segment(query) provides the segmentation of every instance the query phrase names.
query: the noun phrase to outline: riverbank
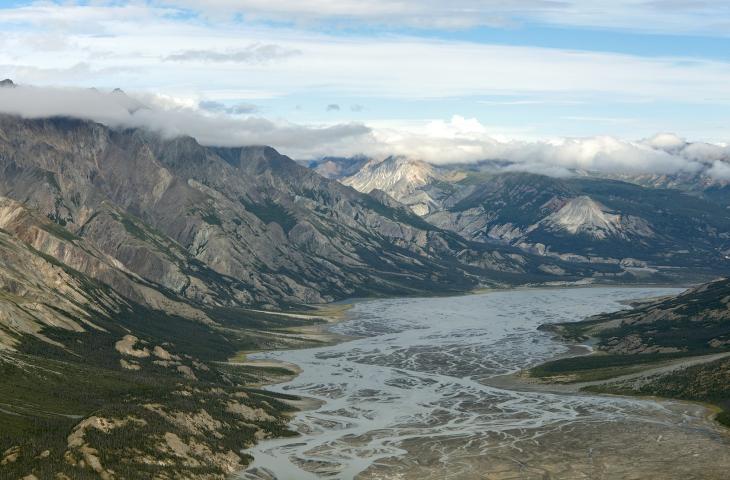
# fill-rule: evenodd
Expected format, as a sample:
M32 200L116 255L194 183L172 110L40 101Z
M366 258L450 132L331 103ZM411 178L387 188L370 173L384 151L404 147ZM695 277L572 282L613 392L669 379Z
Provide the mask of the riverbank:
M596 316L574 323L559 322L542 325L540 329L555 334L559 340L575 343L588 343L596 349L590 356L558 359L546 362L529 370L530 381L571 386L565 387L592 393L668 398L695 402L713 406L716 412L713 418L726 427L730 427L730 291L730 281L721 279L686 291L678 295L631 302L633 308Z
M602 356L601 352L596 352L591 345L569 343L567 351L539 365L513 373L492 378L484 384L498 388L512 389L530 392L537 392L559 394L589 394L610 395L644 399L665 402L678 400L672 397L646 394L633 394L625 389L621 389L616 386L628 383L645 382L655 377L730 358L730 352L692 357L682 357L652 364L641 363L639 358L636 365L628 368L622 373L599 380L585 380L596 375L595 370L564 372L554 375L534 373L542 367L563 359L574 359L578 362L582 359ZM679 399L694 409L700 408L705 410L704 418L724 427L730 427L730 425L718 419L725 411L722 407L712 403L688 399ZM645 302L626 301L621 303L628 305ZM556 336L557 341L561 341L559 336ZM730 436L730 428L726 432Z
M665 396L632 394L616 389L612 389L612 385L627 382L642 382L658 376L730 358L730 352L718 354L693 357L683 357L653 364L638 363L634 368L628 368L625 373L598 380L580 380L594 375L594 371L568 372L554 375L534 374L535 370L556 361L568 358L577 360L595 357L601 358L601 354L594 352L589 345L570 345L569 353L560 355L534 367L490 379L486 384L493 387L526 391L562 394L577 394L581 393L611 395L667 401L678 399ZM717 405L706 402L681 399L686 403L700 406L708 411L707 418L713 419L724 410Z

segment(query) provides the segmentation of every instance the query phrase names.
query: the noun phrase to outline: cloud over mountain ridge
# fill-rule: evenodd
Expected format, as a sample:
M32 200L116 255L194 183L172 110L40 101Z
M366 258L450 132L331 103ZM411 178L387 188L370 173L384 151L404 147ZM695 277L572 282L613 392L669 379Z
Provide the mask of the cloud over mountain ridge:
M240 109L216 103L216 109L210 109L211 101L195 101L147 93L128 95L120 90L105 92L93 89L22 86L0 89L0 112L30 118L67 116L93 120L112 127L151 129L168 136L190 135L203 144L216 146L271 145L294 157L311 158L326 155L349 155L364 154L375 158L402 155L436 164L470 162L493 159L506 160L513 163L507 168L557 176L569 175L574 170L620 173L674 174L683 172L702 175L719 180L730 180L730 149L727 145L701 142L690 142L672 133L662 133L646 139L629 141L610 136L529 140L500 138L491 135L488 128L477 120L454 115L449 121L431 121L418 126L374 126L354 122L312 126L254 116L255 108Z

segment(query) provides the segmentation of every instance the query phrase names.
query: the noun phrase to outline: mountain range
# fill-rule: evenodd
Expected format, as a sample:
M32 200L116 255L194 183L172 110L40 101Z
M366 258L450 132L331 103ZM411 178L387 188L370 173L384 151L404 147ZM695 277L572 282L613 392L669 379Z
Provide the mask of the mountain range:
M227 148L203 146L191 137L169 137L148 130L113 128L87 120L63 117L31 119L0 115L0 368L3 380L0 384L0 466L13 478L170 478L224 478L249 462L239 449L271 435L287 435L288 399L256 389L263 379L292 375L290 370L230 361L245 351L322 343L299 329L325 321L312 306L354 296L450 294L482 287L577 281L595 275L620 279L626 273L613 265L576 264L529 254L513 247L484 244L432 225L383 192L364 193L320 175L266 146Z
M341 182L362 192L383 191L434 226L457 233L465 239L491 245L508 245L530 254L572 262L592 262L616 264L638 276L649 278L657 276L674 277L673 271L680 266L685 279L689 275L707 278L728 273L730 251L730 199L725 182L712 182L705 178L690 178L685 175L601 175L594 172L578 172L566 177L556 177L520 171L510 162L489 161L468 165L435 165L402 157L390 157L364 163L357 172L340 178Z

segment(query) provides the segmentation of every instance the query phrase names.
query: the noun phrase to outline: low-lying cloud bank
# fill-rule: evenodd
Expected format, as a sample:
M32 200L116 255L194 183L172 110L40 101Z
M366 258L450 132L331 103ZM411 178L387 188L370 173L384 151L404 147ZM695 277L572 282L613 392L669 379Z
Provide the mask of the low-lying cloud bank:
M169 137L188 135L197 139L201 144L218 146L271 145L283 150L297 153L334 148L351 138L369 134L371 129L361 124L352 123L319 127L304 126L282 121L276 122L260 117L237 115L249 113L245 105L229 107L207 101L199 102L186 101L166 96L145 94L130 96L120 90L102 92L95 89L60 88L18 86L14 88L0 88L0 113L17 115L27 118L66 116L91 120L116 128L145 128Z
M0 88L0 113L19 115L26 118L69 116L96 121L112 127L144 128L159 132L166 136L190 135L203 144L221 146L270 145L295 158L312 158L327 155L348 155L363 154L373 157L401 155L437 164L468 162L483 160L506 160L513 163L509 168L553 175L568 175L577 170L622 174L666 174L687 173L724 181L730 180L730 147L726 145L687 141L673 134L663 134L637 141L627 141L612 137L568 138L539 141L501 140L490 135L487 128L476 120L455 116L449 121L430 122L417 127L388 127L372 128L360 123L348 123L325 126L306 126L284 121L275 121L251 115L255 107L240 108L201 102L147 94L130 96L120 91L104 92L93 89L79 89L20 86L15 88Z
M576 171L595 172L618 175L657 174L686 174L702 176L724 181L730 180L730 145L699 142L689 142L675 134L667 133L658 134L650 138L630 141L608 136L573 138L563 138L535 141L497 139L489 134L488 129L477 120L455 116L449 121L434 121L420 127L372 129L370 150L365 146L358 150L374 156L398 155L423 160L435 164L466 163L484 160L503 160L511 163L505 169L539 173L555 176L574 175Z

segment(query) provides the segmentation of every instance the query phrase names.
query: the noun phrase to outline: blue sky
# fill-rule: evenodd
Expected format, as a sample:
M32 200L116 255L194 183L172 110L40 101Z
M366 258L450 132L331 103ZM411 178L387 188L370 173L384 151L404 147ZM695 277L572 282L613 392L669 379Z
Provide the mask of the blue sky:
M673 0L538 0L366 1L162 0L158 1L0 2L0 76L13 78L16 82L41 86L121 88L133 94L152 95L171 108L190 108L206 115L247 116L317 128L354 123L363 124L391 142L418 135L477 142L518 140L547 141L562 137L610 136L631 141L668 131L693 140L726 142L730 136L730 2ZM354 153L362 144L322 146L322 153ZM200 106L225 105L212 112ZM305 155L315 155L316 146L310 146Z

